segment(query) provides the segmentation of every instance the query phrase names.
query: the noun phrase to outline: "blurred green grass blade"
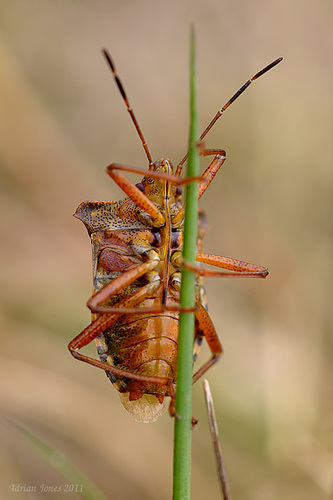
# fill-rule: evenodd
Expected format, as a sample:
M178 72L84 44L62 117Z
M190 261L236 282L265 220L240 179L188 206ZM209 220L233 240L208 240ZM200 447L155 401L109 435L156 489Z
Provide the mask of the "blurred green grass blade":
M192 416L192 377L193 355L194 324L195 318L194 313L180 312L177 376L176 410L179 417L175 419L174 434L174 471L173 500L190 500L191 466L191 438ZM197 144L198 132L197 89L195 69L195 51L194 28L191 24L190 39L190 120L189 143L189 153L186 177L199 176L199 160ZM185 213L183 251L183 260L195 265L198 216L198 183L194 182L187 185L185 192L185 200L186 204ZM195 274L187 269L183 269L180 300L180 306L187 308L193 308L195 304Z
M19 422L14 420L10 420L10 424L20 432L28 442L31 447L53 468L68 481L69 484L78 485L79 491L74 492L84 500L107 500L107 497L77 468L61 453L49 445L44 441Z

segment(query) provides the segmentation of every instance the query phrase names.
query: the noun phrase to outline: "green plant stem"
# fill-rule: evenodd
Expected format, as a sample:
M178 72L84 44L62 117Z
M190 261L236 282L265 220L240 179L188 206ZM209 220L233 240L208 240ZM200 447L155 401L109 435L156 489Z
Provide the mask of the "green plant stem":
M177 415L174 428L174 471L173 500L190 500L191 465L191 439L192 417L192 377L193 355L194 323L195 319L194 313L180 312L179 335L176 404ZM194 29L192 24L190 35L190 115L189 154L187 168L187 177L199 176L199 159L197 146L198 130L197 105L197 94L195 68L195 56ZM185 201L186 205L185 214L183 252L183 260L195 265L197 232L198 204L198 183L194 182L187 185L185 193ZM195 273L187 269L183 269L180 302L181 307L188 308L193 308L195 303Z

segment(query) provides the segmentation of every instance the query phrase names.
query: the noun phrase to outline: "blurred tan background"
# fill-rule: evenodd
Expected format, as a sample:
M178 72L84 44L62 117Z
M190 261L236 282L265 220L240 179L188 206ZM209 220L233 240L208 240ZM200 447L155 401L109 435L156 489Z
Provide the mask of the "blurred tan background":
M155 160L167 156L175 163L186 153L188 129L188 57L189 21L194 19L197 31L197 65L201 130L245 80L281 54L286 59L257 82L223 116L207 138L207 147L225 147L229 158L202 201L212 227L205 241L205 250L270 267L268 280L206 281L210 313L226 350L222 360L208 375L214 397L232 493L235 500L307 500L331 498L333 489L332 292L332 199L333 3L322 0L242 1L238 0L102 1L9 0L0 2L0 46L1 298L0 428L1 442L1 499L12 498L10 484L61 485L66 482L32 450L17 432L7 424L8 417L18 420L71 460L112 499L171 499L173 423L167 414L155 424L146 425L133 422L120 405L117 394L103 373L70 357L66 347L69 340L89 323L90 317L85 305L91 291L91 249L84 226L71 216L82 200L117 200L124 195L105 174L105 166L113 161L145 168L146 158L124 105L100 52L101 47L109 48ZM194 391L193 413L200 421L193 435L193 466L192 499L220 499L201 386L199 382ZM15 493L15 499L38 498L35 494ZM95 355L94 345L87 352Z

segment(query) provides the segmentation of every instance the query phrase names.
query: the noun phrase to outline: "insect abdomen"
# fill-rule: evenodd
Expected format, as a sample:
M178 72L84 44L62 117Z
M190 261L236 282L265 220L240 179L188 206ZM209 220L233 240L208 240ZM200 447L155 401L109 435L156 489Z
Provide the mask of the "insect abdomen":
M174 383L176 378L176 372L178 341L178 313L165 312L161 314L151 315L135 315L131 317L124 315L109 329L104 332L96 341L101 360L130 373L136 373L150 377L168 378ZM111 381L119 392L129 392L129 400L140 399L143 394L155 394L159 401L164 400L159 395L166 395L168 389L166 385L134 380L130 378L121 378L113 376L111 371L108 375ZM141 306L146 307L151 306L152 299L147 299Z

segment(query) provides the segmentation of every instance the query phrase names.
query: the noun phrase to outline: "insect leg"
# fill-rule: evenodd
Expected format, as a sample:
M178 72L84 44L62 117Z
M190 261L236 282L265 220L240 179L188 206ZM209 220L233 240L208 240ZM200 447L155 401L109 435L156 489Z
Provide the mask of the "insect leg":
M110 299L145 274L150 282L160 286L160 279L156 280L157 274L153 271L158 265L160 260L155 250L150 250L148 254L148 261L134 267L123 272L99 290L88 300L87 305L90 310L94 313L114 313L131 314L160 313L167 311L178 311L185 310L177 304L171 305L166 304L154 307L143 307L138 309L133 306L120 306L117 303L112 306L106 306L102 304ZM186 312L193 312L195 308L186 308Z
M198 181L202 180L202 176L181 179L180 177L170 174L160 172L156 172L152 170L147 171L136 167L132 167L116 163L111 163L106 169L107 173L132 200L139 207L148 213L152 219L157 221L157 226L164 224L164 217L163 217L154 203L150 201L148 197L134 184L125 177L119 170L136 173L159 179L165 180L177 185L181 185L188 184L194 181ZM221 151L219 150L211 150L214 151Z
M120 377L125 377L144 382L153 383L170 386L172 381L165 377L157 377L141 375L117 368L107 363L88 356L77 351L86 346L113 324L114 324L123 313L112 314L108 313L101 315L95 320L68 344L68 348L73 357L80 360L111 373ZM134 307L143 301L153 293L159 285L158 282L150 283L128 297L118 303L119 308Z
M129 197L133 200L136 205L148 213L152 219L156 221L158 226L164 224L164 218L154 203L150 201L148 197L135 185L124 176L119 170L141 174L156 178L163 179L174 183L179 184L180 179L173 175L159 172L149 171L134 167L130 167L116 163L113 163L108 166L106 170L108 174Z
M196 180L200 181L199 182L198 187L198 199L200 199L208 187L223 164L226 159L226 152L221 149L209 149L203 148L201 144L199 144L199 154L204 156L215 155L214 159L199 178L186 178L180 181L179 184L187 184ZM184 218L185 214L185 205L184 205L172 219L173 224L176 224Z
M223 349L213 324L207 311L198 298L195 303L196 305L196 309L195 316L197 321L199 325L200 331L204 336L212 353L211 358L194 374L193 379L193 384L216 362L222 353Z
M220 274L223 276L249 276L254 277L265 278L268 274L267 268L253 264L249 263L226 257L210 254L196 254L196 261L214 266L234 272L230 273L220 273L212 271L201 269L197 269L198 273L202 276L217 276ZM188 264L183 264L186 266Z
M198 190L198 199L200 199L207 189L217 173L225 161L226 159L226 152L221 149L209 149L203 148L199 146L199 155L205 156L216 155L212 161L201 176L199 183Z
M159 262L159 258L157 254L153 249L149 253L149 260L137 266L122 273L122 274L111 281L102 288L89 299L87 303L88 308L93 312L106 312L104 307L100 307L102 303L109 299L123 289L148 272L156 268Z
M209 269L203 269L192 265L187 262L183 262L183 267L188 269L194 272L198 275L204 277L216 277L239 278L243 277L248 278L265 278L268 274L267 268L262 268L265 270L262 272L252 271L243 271L245 272L235 271L236 272L213 271Z

